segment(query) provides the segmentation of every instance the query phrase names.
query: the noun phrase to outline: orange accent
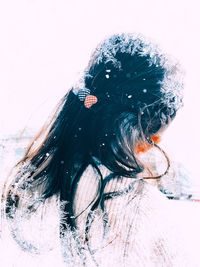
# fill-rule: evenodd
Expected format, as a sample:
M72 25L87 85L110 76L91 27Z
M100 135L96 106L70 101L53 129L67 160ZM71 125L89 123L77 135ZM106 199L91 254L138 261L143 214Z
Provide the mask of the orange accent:
M156 135L154 136L152 136L151 139L155 144L157 144L161 141L161 137Z
M145 152L152 148L154 146L152 145L147 142L145 142L139 141L139 142L135 149L135 153L137 154L141 152ZM157 144L161 141L161 137L159 136L152 136L150 139L156 144Z
M93 104L97 103L98 100L96 96L91 95L87 95L85 99L84 104L86 108L90 108Z
M141 152L145 152L151 148L153 146L147 143L141 142L136 146L135 153L137 154Z

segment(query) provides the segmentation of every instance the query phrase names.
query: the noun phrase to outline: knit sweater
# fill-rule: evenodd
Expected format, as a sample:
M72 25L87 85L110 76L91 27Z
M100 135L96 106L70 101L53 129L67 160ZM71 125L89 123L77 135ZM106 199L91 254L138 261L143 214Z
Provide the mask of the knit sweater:
M195 217L189 223L186 219L188 214L193 215L190 211L200 212L200 208L198 204L192 203L186 203L178 204L174 201L169 200L158 190L156 186L143 180L138 180L134 185L134 189L128 193L105 201L105 208L108 216L107 220L109 226L103 239L103 215L100 209L95 212L89 233L89 250L85 240L86 219L88 214L89 208L88 206L95 197L98 184L98 173L89 165L81 178L77 188L74 204L74 211L75 215L79 215L76 220L78 228L76 235L68 230L61 243L59 237L59 204L58 196L54 196L38 207L37 211L22 217L22 212L18 212L15 219L10 224L14 230L14 240L11 234L9 225L4 221L1 227L0 258L1 266L11 267L38 266L44 267L48 266L117 266L158 267L200 266L199 258L195 243L200 236L197 224L193 224ZM134 180L122 177L110 181L105 188L105 192L111 192L121 190L129 187ZM103 166L99 166L104 178L109 174L109 170ZM23 250L16 244L15 239L25 249ZM182 208L184 204L184 213ZM81 212L86 209L82 214Z

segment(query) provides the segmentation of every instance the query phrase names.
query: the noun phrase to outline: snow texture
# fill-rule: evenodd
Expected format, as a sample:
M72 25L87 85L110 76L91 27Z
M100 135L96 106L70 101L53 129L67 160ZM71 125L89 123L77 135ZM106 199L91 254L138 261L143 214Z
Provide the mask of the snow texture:
M113 64L114 67L120 70L122 66L121 67L121 62L117 59L116 55L118 52L125 53L132 55L136 53L143 57L149 56L148 63L149 61L149 66L154 65L157 67L163 67L165 70L165 74L164 79L160 82L161 86L161 91L163 94L161 101L166 105L173 110L177 110L183 105L182 101L183 95L183 83L184 71L176 60L167 54L166 54L153 42L149 39L140 34L133 34L123 33L118 35L114 35L102 41L93 52L89 66L93 64L98 64L103 61L105 64L109 62ZM92 77L86 68L81 77L75 87L84 88L84 77L88 76ZM109 73L111 71L108 69L105 76L108 80L110 77ZM149 92L145 87L143 93ZM130 73L126 73L127 77L129 77Z
M90 165L83 175L79 184L75 200L74 209L77 220L78 227L77 232L73 232L68 229L64 232L61 241L59 238L59 222L64 214L59 210L59 206L66 203L59 203L58 196L53 197L44 202L39 204L35 212L27 212L27 205L30 205L30 194L33 202L36 203L38 199L37 195L27 191L14 218L7 221L4 218L1 228L1 236L0 245L1 253L0 258L2 266L10 267L41 266L57 266L61 267L66 266L108 266L112 265L117 267L126 266L156 267L161 266L165 267L196 266L199 259L197 253L192 249L191 242L199 239L199 231L197 226L192 230L187 228L189 224L185 223L187 211L192 208L197 213L200 209L199 204L195 208L195 205L188 206L183 204L178 207L176 203L169 200L154 186L140 179L135 183L134 190L126 194L109 200L106 204L106 208L108 215L109 228L104 238L102 238L104 230L103 225L104 214L98 209L92 216L93 223L89 233L89 248L85 242L85 224L88 211L88 207L81 215L81 212L95 196L98 183L98 178L96 172ZM122 178L109 182L104 192L117 191L126 188L133 182L129 179ZM100 167L104 178L110 172L103 166Z

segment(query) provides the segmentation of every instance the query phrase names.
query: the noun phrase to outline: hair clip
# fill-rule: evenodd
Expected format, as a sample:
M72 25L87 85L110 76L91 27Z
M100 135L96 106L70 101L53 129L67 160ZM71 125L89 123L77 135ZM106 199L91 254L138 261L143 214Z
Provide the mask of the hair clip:
M78 97L80 101L85 101L85 99L89 94L90 96L90 90L86 88L82 88L84 89L80 88L78 92Z
M82 88L76 87L77 88L73 88L73 93L78 96L79 99L82 103L84 100L84 105L86 108L90 108L93 104L97 103L98 100L96 96L92 95L90 95L90 89L86 88Z
M84 104L86 108L90 108L93 104L96 104L98 100L96 96L92 95L87 95L85 99Z
M78 95L79 88L77 87L73 87L72 90L72 92L76 95Z

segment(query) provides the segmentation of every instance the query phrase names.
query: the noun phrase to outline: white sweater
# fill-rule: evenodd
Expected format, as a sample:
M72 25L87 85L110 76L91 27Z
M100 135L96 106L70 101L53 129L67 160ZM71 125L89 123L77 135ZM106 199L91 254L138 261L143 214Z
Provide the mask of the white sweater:
M136 182L134 190L128 194L107 200L105 205L108 215L109 229L103 240L102 237L103 230L102 221L102 215L100 210L97 211L89 234L89 240L91 248L95 252L92 259L85 243L85 223L89 208L77 218L78 231L80 238L81 245L83 248L86 266L101 266L105 267L109 266L158 267L167 267L200 266L200 254L198 252L200 232L199 225L200 220L198 215L195 219L195 214L200 214L200 204L194 203L168 200L155 186L142 180ZM64 251L66 256L65 263L61 254L61 247L59 237L59 199L55 196L45 202L45 205L40 206L36 212L21 219L21 210L14 221L13 226L16 230L17 239L27 241L24 247L29 246L29 252L22 250L16 243L11 236L6 222L4 220L1 228L0 257L0 266L12 267L39 266L43 267L84 266L77 252L77 246L70 232L67 233L64 242L65 246ZM78 186L75 199L74 210L76 215L86 208L95 196L98 182L98 176L95 170L90 165L82 176ZM128 187L133 181L133 179L121 178L111 180L105 188L106 192L121 190ZM105 167L100 166L104 178L109 172ZM34 247L38 249L39 254L31 253L32 247L26 244L29 243Z

